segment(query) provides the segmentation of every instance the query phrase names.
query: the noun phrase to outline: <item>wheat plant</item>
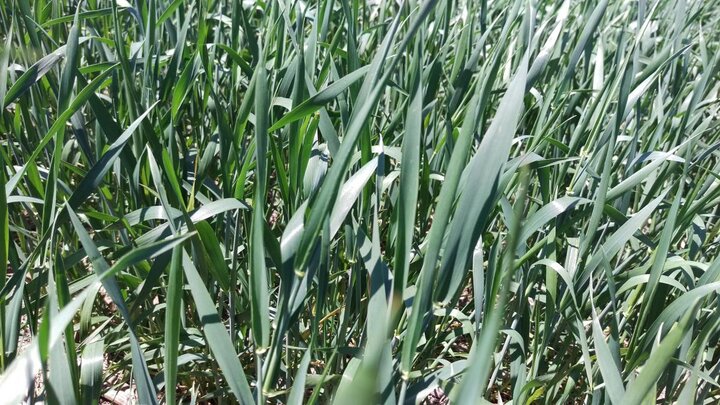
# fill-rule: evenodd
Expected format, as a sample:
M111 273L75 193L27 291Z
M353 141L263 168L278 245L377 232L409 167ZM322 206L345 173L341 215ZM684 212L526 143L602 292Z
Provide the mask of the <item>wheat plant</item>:
M213 404L612 403L712 403L720 400L720 119L720 3L716 0L367 0L0 0L0 403L117 404L121 394L136 404Z

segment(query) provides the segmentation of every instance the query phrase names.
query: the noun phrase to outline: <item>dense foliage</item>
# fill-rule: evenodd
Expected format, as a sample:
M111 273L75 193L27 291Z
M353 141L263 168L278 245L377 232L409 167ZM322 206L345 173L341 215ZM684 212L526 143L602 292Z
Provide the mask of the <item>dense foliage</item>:
M0 0L0 255L0 402L43 401L62 404L97 403L123 392L143 403L444 403L478 403L700 403L720 400L720 258L720 150L719 103L720 5L719 1L381 0L251 1L229 0Z

